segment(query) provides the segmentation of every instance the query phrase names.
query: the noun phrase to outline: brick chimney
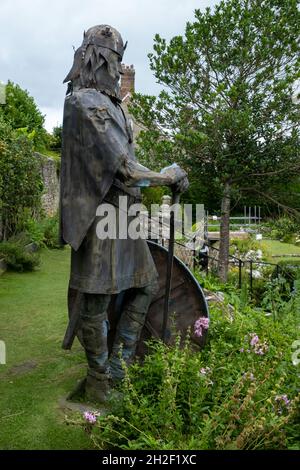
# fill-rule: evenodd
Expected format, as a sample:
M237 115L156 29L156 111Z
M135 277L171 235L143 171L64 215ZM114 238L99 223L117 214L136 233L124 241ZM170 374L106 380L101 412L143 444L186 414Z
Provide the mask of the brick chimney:
M128 65L122 64L122 68L123 74L121 77L121 99L123 99L128 93L132 93L135 89L135 70L133 65Z

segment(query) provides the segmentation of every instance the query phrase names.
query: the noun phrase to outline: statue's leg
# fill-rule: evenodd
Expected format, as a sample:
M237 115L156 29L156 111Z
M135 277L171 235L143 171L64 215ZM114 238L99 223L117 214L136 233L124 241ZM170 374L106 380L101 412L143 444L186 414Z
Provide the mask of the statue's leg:
M109 359L110 371L110 375L114 381L121 380L124 376L124 371L122 367L121 355L127 365L133 359L143 326L144 326L146 314L151 303L158 290L158 284L155 279L152 284L142 288L136 289L136 293L132 300L125 306L118 324L111 355Z
M107 310L111 299L111 295L93 294L89 294L85 293L83 303L81 315L81 333L82 343L84 347L88 363L88 370L85 387L86 396L88 399L100 402L105 402L108 391L108 377L107 373L108 367L108 354L107 339L108 327Z

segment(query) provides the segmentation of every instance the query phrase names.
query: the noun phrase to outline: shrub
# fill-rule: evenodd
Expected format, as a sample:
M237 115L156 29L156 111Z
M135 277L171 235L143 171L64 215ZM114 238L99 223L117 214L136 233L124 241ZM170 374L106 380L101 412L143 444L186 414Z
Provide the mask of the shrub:
M57 216L45 218L42 225L43 228L44 240L45 245L49 248L62 249L63 245L59 242L59 222L58 215L55 215Z
M35 219L31 217L29 218L28 218L24 225L25 225L25 232L28 237L30 240L30 242L32 242L36 243L39 247L43 245L45 240L44 233L44 229L41 223L40 223Z
M18 241L9 241L0 243L0 258L3 258L9 269L20 272L25 271L33 271L40 263L40 259L38 253L31 253L27 252L25 246Z
M293 219L289 218L285 216L286 217L281 217L275 220L268 223L267 226L269 229L269 234L271 238L279 240L287 243L295 241L295 235L300 229L299 222Z
M42 182L38 163L32 154L32 143L26 136L13 131L9 124L5 123L0 114L0 203L2 230L2 238L6 240L16 233L24 228L24 223L29 213L31 217L40 211L40 198L42 190Z
M20 235L24 235L28 243L32 242L36 243L39 247L44 246L57 249L63 248L63 245L59 241L59 226L58 215L51 217L45 218L39 221L35 219L30 217L26 220L25 224L25 233Z
M248 258L253 259L259 258L258 253L261 252L263 258L266 258L268 254L266 250L259 241L256 240L251 236L245 239L232 239L230 249L230 254L242 259Z

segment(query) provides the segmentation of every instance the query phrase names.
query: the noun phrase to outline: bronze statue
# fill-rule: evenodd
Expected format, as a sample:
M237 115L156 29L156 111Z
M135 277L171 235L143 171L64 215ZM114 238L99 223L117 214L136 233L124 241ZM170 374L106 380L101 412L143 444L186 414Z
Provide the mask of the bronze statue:
M186 174L179 166L171 167L162 173L153 172L138 163L134 155L132 129L120 105L119 86L123 53L126 47L118 31L107 24L91 27L85 34L82 44L75 52L73 66L64 81L69 83L64 109L60 205L62 242L72 247L69 292L81 293L81 300L76 305L76 316L73 308L64 342L64 348L70 348L74 337L80 330L80 338L85 350L88 364L87 376L82 383L87 399L105 402L109 388L109 379L118 380L124 378L119 352L127 363L133 358L150 303L157 290L157 271L145 239L98 239L96 232L96 210L100 203L105 202L113 204L118 212L118 196L128 196L128 207L141 199L139 186L174 186L177 192L185 191L189 185ZM130 300L123 308L110 357L108 356L107 335L109 328L107 314L112 295L130 289L132 293Z

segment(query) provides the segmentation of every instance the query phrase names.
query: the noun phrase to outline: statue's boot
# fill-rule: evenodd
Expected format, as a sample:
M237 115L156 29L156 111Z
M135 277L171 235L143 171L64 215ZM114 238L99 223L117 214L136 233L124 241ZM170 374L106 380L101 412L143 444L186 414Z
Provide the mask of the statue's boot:
M109 387L108 378L106 373L100 373L93 369L89 369L87 374L85 388L85 395L88 400L94 402L100 403L104 403L107 401L110 388Z
M135 354L140 335L144 324L146 313L142 312L136 312L126 309L122 314L118 326L112 350L109 362L111 379L114 385L124 378L124 370L122 364L123 360L128 365L130 364Z
M108 376L108 356L107 337L108 329L107 310L110 300L110 295L90 294L85 294L84 310L81 316L81 338L85 351L89 367L85 383L85 394L87 399L93 401L100 403L104 403L107 399L109 389Z
M131 363L135 355L137 347L145 321L145 320L150 304L158 290L158 285L155 280L152 285L137 289L137 293L133 300L128 304L122 313L118 324L113 346L109 360L110 374L113 385L117 383L124 378L125 373L122 364L123 360L128 365Z

